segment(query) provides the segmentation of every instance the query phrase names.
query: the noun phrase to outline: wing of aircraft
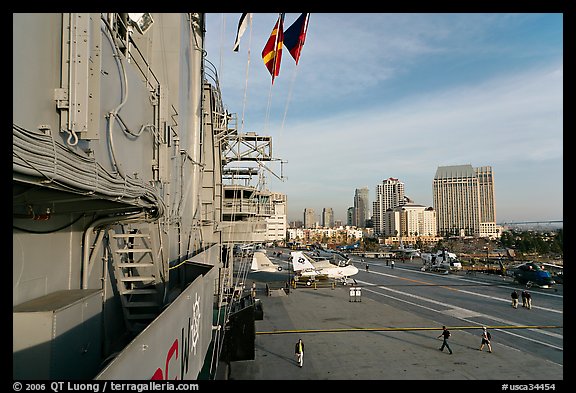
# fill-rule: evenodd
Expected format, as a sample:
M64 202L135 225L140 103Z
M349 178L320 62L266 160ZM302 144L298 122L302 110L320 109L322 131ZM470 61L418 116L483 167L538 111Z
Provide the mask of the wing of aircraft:
M282 266L277 265L272 262L267 256L264 252L255 251L253 255L251 269L254 272L273 272L282 271Z
M315 256L319 258L328 260L333 264L338 264L342 261L347 261L351 260L342 252L337 250L329 250L317 247L312 250L312 251ZM317 258L312 257L315 259Z
M341 280L346 286L348 278L358 273L358 268L348 263L343 263L339 266L332 264L326 260L316 262L301 251L291 252L294 272L299 276L306 277L312 280L326 278Z

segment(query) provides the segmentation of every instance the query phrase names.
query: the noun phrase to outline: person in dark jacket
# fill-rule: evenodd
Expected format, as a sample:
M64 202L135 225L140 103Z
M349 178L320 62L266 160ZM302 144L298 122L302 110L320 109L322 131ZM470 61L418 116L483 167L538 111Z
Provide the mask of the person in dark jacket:
M522 307L526 307L526 290L523 290L521 294L522 302Z
M516 290L514 290L511 294L512 302L512 306L513 308L517 308L518 304L518 298L519 298L518 294Z
M526 301L526 307L527 309L531 309L532 305L532 301L531 294L529 291L525 291Z
M303 339L299 339L295 346L295 352L297 359L298 364L300 368L303 366L304 345L304 344L302 340Z
M443 343L441 347L438 349L442 352L445 346L449 351L450 355L451 354L453 353L449 345L448 344L448 339L449 339L451 335L450 331L445 327L447 326L444 326L442 327L443 331L437 338L443 338Z

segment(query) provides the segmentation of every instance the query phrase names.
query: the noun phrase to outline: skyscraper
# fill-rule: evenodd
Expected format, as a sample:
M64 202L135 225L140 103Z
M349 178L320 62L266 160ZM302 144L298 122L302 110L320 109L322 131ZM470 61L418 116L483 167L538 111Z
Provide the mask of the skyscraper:
M322 226L326 228L332 228L334 225L334 213L332 208L325 208L323 209L322 218Z
M353 224L354 211L354 207L352 206L353 207L348 207L346 211L346 225L352 226Z
M380 184L376 186L376 199L373 203L373 218L374 232L378 235L383 235L387 232L385 229L386 224L385 215L386 210L399 206L405 203L404 184L397 179L391 177L386 179Z
M369 191L368 187L364 187L359 189L356 189L354 199L354 209L353 220L352 225L363 228L366 227L366 220L370 218L369 203Z
M436 213L438 236L477 236L484 237L493 236L497 233L494 182L492 168L488 166L480 167L475 169L469 164L466 165L448 166L438 167L433 182L433 202Z
M314 208L305 208L304 211L304 228L314 228L316 224Z

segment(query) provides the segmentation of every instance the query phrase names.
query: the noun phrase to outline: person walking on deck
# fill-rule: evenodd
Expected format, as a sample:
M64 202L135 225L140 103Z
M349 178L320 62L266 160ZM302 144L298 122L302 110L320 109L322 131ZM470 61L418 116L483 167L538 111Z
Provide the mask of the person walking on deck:
M491 353L492 353L491 341L491 334L488 332L486 327L483 327L482 336L482 341L479 349L481 352L486 344L488 347L488 352Z
M304 345L302 339L299 339L295 346L295 352L297 359L298 364L301 369L303 365Z
M527 309L531 309L532 305L532 301L531 294L529 291L524 291L526 292L525 297L526 295L526 307Z
M518 306L518 294L516 290L514 290L511 294L512 303L512 307L515 308L519 307Z
M445 327L447 326L444 326L442 327L443 331L437 338L443 338L443 342L441 347L438 349L443 352L444 348L446 347L449 351L450 355L451 354L453 353L449 345L448 344L448 339L449 339L451 335L450 331Z
M522 302L522 307L527 307L526 304L527 300L526 295L526 290L523 290L521 294Z

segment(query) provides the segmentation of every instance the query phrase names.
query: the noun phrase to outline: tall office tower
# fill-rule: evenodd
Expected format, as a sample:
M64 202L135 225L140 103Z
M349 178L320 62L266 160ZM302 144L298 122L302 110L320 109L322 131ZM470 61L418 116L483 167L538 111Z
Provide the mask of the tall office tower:
M315 218L315 214L314 209L310 208L305 208L304 211L304 227L305 229L314 228L316 223Z
M354 209L354 207L348 207L347 211L346 220L346 225L351 226L353 225Z
M496 222L495 194L493 172L491 166L485 166L483 167L475 168L476 175L478 175L480 199L480 222Z
M354 202L354 206L353 225L358 227L365 228L366 226L366 220L370 218L369 205L369 191L368 187L363 187L355 190Z
M438 167L433 183L433 202L437 215L437 228L439 236L475 236L484 237L493 236L497 233L494 182L492 168L487 166L474 169L471 164L463 165Z
M386 225L385 214L386 210L405 204L404 184L394 177L386 179L380 184L376 186L376 199L373 203L373 222L375 235L384 235L386 232Z
M332 228L334 225L334 216L333 209L331 208L325 208L323 209L322 218L322 226L326 228Z

